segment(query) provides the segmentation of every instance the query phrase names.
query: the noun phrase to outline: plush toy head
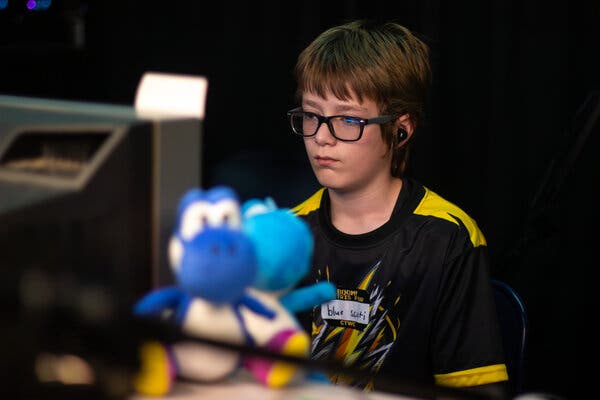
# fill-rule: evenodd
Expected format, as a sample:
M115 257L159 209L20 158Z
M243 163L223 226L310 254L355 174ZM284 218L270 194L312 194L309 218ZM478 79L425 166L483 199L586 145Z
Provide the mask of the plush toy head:
M253 244L241 230L241 219L240 204L235 192L227 186L217 186L208 190L194 188L188 191L182 198L179 205L177 223L169 245L169 259L179 287L193 297L200 297L216 303L230 303L239 300L248 286L255 280L257 265Z
M308 273L313 249L313 236L307 224L288 209L284 208L278 208L270 197L263 201L256 199L252 199L245 202L242 209L243 222L242 228L254 244L258 265L257 278L253 286L261 290L274 291L288 289L294 286Z

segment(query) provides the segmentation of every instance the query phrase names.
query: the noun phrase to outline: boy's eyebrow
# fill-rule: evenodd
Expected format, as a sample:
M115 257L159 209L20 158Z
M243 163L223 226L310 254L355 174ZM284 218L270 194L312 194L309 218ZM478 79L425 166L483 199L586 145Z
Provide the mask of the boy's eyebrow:
M368 111L367 108L356 105L342 105L338 107L335 109L339 112L364 112Z
M306 105L311 106L316 108L319 105L315 102L310 100L303 99L302 104L302 105Z
M340 104L335 106L336 112L336 114L347 112L364 112L368 111L367 108L359 106L360 105L344 104ZM302 105L306 105L318 108L320 104L316 102L309 100L304 100Z

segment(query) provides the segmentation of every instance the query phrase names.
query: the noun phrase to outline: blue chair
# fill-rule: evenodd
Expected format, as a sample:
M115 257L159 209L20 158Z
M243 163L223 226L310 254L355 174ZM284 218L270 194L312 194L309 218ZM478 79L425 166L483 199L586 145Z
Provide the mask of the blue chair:
M522 392L524 373L525 354L528 330L528 326L527 311L521 298L514 288L502 281L497 279L492 279L492 285L499 321L505 356L505 361L509 376L509 387L512 397Z

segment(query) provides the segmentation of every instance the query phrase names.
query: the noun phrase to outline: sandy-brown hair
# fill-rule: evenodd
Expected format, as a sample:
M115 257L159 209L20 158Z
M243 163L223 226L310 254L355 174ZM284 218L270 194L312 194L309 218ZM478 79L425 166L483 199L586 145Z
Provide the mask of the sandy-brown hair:
M382 23L360 20L330 28L321 34L300 53L294 71L297 84L297 96L300 100L303 92L311 92L323 96L328 90L341 100L350 99L352 90L361 102L366 98L373 100L377 105L381 114L403 115L408 114L413 125L417 127L422 119L425 100L431 80L431 70L428 46L404 26L391 22ZM383 138L392 152L392 176L399 176L403 174L407 162L409 145L397 146L395 137L396 133L390 124L382 125Z

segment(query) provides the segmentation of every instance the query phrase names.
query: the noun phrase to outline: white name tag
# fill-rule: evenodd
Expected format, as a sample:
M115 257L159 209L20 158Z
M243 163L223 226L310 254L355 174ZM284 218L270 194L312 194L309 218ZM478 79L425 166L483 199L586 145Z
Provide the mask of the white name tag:
M325 320L338 320L351 321L363 325L369 324L369 304L356 301L340 300L333 300L321 305L321 317Z

